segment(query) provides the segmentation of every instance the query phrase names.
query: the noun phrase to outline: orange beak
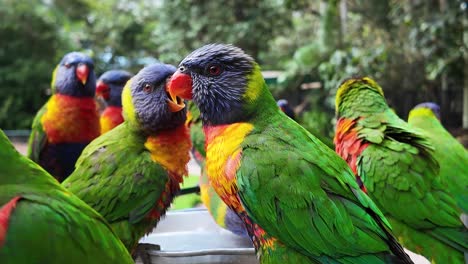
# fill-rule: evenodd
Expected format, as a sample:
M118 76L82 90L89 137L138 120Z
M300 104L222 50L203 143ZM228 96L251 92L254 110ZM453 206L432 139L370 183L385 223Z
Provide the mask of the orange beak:
M192 99L192 81L191 76L177 71L171 78L166 86L166 91L168 95L167 103L170 111L175 112L181 111L185 106L183 99Z
M77 68L76 69L76 74L77 78L81 81L83 85L85 85L87 81L89 73L89 69L87 65L85 64L79 64Z

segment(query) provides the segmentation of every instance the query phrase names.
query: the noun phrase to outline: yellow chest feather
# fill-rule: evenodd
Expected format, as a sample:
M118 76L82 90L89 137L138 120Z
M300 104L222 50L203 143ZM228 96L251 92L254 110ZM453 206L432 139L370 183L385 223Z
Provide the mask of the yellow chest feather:
M223 200L227 204L232 208L236 208L236 211L241 210L240 202L237 197L237 185L235 175L240 163L241 151L241 144L245 138L253 129L253 125L248 123L236 123L228 125L204 127L206 139L206 163L208 176L213 187Z

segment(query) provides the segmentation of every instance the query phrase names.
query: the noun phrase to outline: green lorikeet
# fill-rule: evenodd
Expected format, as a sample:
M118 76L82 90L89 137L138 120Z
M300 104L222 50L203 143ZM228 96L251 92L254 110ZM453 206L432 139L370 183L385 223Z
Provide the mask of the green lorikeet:
M94 98L96 85L93 60L80 52L72 52L65 55L54 71L52 79L52 88L53 94L45 105L38 112L33 122L28 149L28 157L40 165L60 182L64 180L74 169L75 163L85 146L100 134L99 116Z
M163 64L155 64L144 68L140 72L127 82L122 94L124 121L121 125L102 135L87 146L77 162L76 169L62 185L67 188L104 216L130 252L134 250L140 238L153 229L170 204L173 198L180 189L179 185L187 174L187 164L190 158L189 153L191 144L188 130L185 125L186 111L181 107L170 100L165 90L166 79L172 75L175 70L174 66Z
M463 253L467 248L468 238L467 233L460 219L461 211L438 175L439 169L432 152L432 147L426 137L398 117L387 105L382 88L374 81L368 77L360 79L351 79L346 81L339 87L336 97L336 106L337 120L335 140L336 150L352 169L369 194L392 224L395 233L403 245L411 250L424 256L436 263L463 263Z
M114 233L103 217L71 193L58 184L56 180L38 165L17 152L4 133L0 129L0 264L39 264L46 263L51 264L74 263L78 264L87 263L105 264L124 263L134 263L125 247Z
M111 70L102 74L99 78L96 85L96 97L101 98L106 102L106 106L104 110L101 114L100 119L101 135L107 132L123 122L122 109L122 105L121 96L123 88L127 81L132 77L131 73L121 70Z
M412 263L392 234L386 219L368 196L359 189L352 172L342 159L280 110L268 89L257 63L240 49L231 45L211 44L194 51L183 60L168 85L168 91L171 95L193 100L200 110L206 141L206 166L210 182L220 197L243 221L252 239L261 263Z
M408 123L420 129L423 134L428 138L434 147L434 157L438 160L440 167L440 175L447 184L449 190L456 200L458 204L466 214L468 211L468 152L460 142L454 138L442 125L439 120L440 116L440 109L438 105L434 103L423 103L418 105L409 112Z

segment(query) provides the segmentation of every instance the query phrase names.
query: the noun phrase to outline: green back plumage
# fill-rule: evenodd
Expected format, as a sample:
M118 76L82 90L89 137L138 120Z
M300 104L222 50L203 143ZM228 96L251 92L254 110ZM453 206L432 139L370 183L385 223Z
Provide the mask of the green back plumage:
M76 170L63 182L63 186L75 194L96 210L109 222L113 229L130 251L135 247L138 241L145 233L150 232L156 224L156 220L146 217L150 212L162 195L169 180L168 174L163 167L152 160L149 151L143 146L147 138L139 131L135 129L126 121L120 125L96 139L85 148L76 165Z
M0 207L15 197L21 197L11 215L5 242L0 248L0 255L1 263L12 263L16 264L29 263L134 263L123 245L102 217L82 201L59 185L55 179L35 163L19 154L7 139L4 133L0 131Z
M459 218L461 211L439 175L439 165L432 153L434 149L430 142L419 130L415 129L399 118L386 104L382 90L374 81L368 78L348 80L340 86L337 95L337 112L339 120L351 120L353 125L349 128L337 127L337 133L355 133L354 140L369 144L356 159L356 163L349 166L357 166L357 174L363 181L371 197L393 223L402 226L397 227L396 231L406 230L406 232L396 233L402 243L412 251L422 254L438 263L451 263L442 257L445 253L438 254L434 249L438 247L431 244L433 241L452 246L450 255L456 255L454 263L463 262L463 252L466 251L468 238L466 230ZM411 236L407 231L412 229L413 233L422 232L436 239L428 240L421 244L411 243ZM347 142L341 142L344 146Z
M438 161L440 165L440 176L444 182L446 182L449 189L452 194L457 201L458 204L466 214L468 211L468 152L460 142L453 137L442 125L429 108L418 108L412 110L409 115L408 123L413 126L419 128L432 144L434 148L434 156Z

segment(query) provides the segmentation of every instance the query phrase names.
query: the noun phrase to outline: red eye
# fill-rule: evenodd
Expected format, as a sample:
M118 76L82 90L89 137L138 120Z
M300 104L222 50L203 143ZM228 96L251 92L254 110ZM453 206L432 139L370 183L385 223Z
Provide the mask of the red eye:
M149 84L145 84L144 88L143 86L143 91L146 93L151 93L153 90L153 86Z
M221 67L218 65L212 65L208 67L208 71L211 76L218 76L221 72Z
M64 66L67 68L70 68L72 66L68 63L67 62Z

